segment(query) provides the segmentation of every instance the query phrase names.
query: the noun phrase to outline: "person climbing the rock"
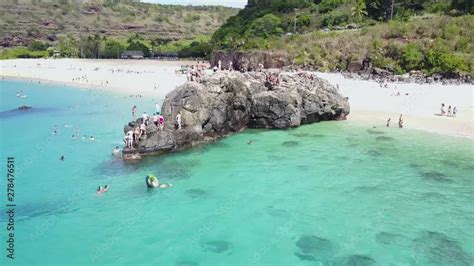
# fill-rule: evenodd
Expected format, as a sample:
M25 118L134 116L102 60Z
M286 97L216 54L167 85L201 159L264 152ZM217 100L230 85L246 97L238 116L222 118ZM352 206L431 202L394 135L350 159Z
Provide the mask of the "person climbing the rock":
M182 127L181 120L181 112L178 112L178 113L176 117L176 127L179 131Z
M145 136L146 138L146 125L147 124L143 123L140 125L140 129L139 138L140 140L142 136Z
M145 123L147 126L148 121L148 117L149 118L147 113L145 111L142 115L142 123Z
M159 127L159 112L157 113L155 113L153 117L153 122L156 127Z
M140 134L140 127L138 126L134 128L133 133L132 135L133 139L134 142L138 142Z
M164 119L163 115L159 114L159 129L162 130L164 129Z
M137 111L137 106L136 105L132 107L132 115L133 119L135 119L135 115Z

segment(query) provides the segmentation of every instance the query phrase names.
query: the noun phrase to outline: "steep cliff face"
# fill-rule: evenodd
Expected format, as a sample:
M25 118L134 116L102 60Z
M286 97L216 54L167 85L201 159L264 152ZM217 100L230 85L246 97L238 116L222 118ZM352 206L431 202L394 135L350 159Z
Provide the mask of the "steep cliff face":
M124 158L130 158L145 154L156 154L188 148L200 143L208 142L244 129L248 127L253 128L283 129L324 120L332 120L345 119L350 110L347 98L340 95L335 87L311 74L305 73L273 73L251 72L247 73L231 72L221 72L204 78L198 82L189 82L179 87L167 95L162 108L162 112L166 121L164 130L159 130L153 123L149 123L147 130L147 137L137 143L133 149L124 149ZM179 130L175 129L175 116L181 112L183 128ZM139 125L140 119L125 126L124 132L128 132L132 128Z
M290 64L291 62L288 56L285 52L278 52L256 51L247 51L243 52L239 51L233 51L229 52L223 51L216 51L211 54L210 61L211 66L217 66L220 59L223 69L229 69L229 63L232 62L234 70L254 71L258 70L258 65L263 64L266 69L273 68L281 68Z

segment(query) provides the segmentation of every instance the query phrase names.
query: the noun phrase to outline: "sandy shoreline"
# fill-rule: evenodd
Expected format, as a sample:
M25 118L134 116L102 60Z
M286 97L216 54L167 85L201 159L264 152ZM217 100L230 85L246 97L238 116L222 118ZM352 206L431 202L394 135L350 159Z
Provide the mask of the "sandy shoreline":
M351 109L351 113L348 119L362 122L372 126L385 126L386 120L390 117L392 122L391 126L396 128L399 115L403 114L406 128L413 128L443 134L474 138L474 86L466 84L461 85L419 84L407 84L389 83L388 88L380 87L378 83L371 81L347 79L341 74L317 73L318 76L327 80L332 84L338 86L341 93L349 98ZM175 72L182 65L197 63L190 61L121 60L50 59L18 59L0 61L0 76L4 78L40 82L62 84L84 88L96 89L128 95L137 94L161 100L167 93L186 81L186 77ZM458 110L457 118L436 116L440 111L440 106L442 102L449 106L456 106ZM396 96L399 91L401 96Z

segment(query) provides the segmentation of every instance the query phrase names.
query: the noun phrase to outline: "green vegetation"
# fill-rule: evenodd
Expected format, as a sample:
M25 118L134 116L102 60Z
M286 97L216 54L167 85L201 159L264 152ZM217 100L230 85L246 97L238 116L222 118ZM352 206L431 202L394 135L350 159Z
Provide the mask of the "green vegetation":
M230 18L212 37L213 49L226 50L275 50L286 51L296 64L316 67L328 71L347 68L352 62L360 62L366 58L371 58L375 66L400 74L413 70L421 70L428 74L441 74L449 77L462 73L469 73L474 77L474 14L474 3L468 0L302 0L249 0L249 5L236 16Z
M238 9L219 6L184 6L143 3L137 0L1 0L0 5L0 46L1 58L11 58L17 55L26 57L41 56L33 51L44 51L40 55L49 56L45 52L49 47L53 47L50 52L58 51L61 57L108 58L115 58L127 49L142 50L147 56L152 54L155 49L161 49L160 45L178 42L175 46L181 49L172 49L174 53L194 54L199 50L206 49L206 54L209 47L201 47L202 36L209 36L229 18L237 13ZM181 44L186 43L190 44L197 41L193 46L185 47ZM141 36L141 40L132 39L135 34Z
M47 51L33 51L25 47L15 47L17 48L12 48L5 51L0 54L0 59L24 58L40 58L49 56Z

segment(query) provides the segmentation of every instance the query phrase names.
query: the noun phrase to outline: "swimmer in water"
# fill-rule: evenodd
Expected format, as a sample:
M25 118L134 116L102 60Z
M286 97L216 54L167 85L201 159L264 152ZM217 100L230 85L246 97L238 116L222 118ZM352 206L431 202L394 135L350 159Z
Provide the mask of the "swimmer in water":
M116 157L120 157L120 151L119 146L116 146L113 150L112 154Z
M64 161L65 157L64 159L64 155L63 154L60 158L61 161Z
M253 141L251 138L247 143L249 145L251 145Z
M94 136L90 136L89 140L90 139L92 141L96 140L95 139Z

